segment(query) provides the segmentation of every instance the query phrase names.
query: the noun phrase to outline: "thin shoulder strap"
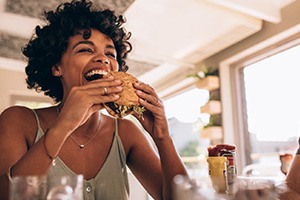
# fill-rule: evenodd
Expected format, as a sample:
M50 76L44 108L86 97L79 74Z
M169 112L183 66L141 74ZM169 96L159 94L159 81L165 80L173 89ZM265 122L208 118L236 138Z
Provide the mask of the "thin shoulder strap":
M114 139L116 142L120 158L120 160L123 166L127 165L126 164L126 155L125 150L120 137L119 138L118 129L118 118L115 118L115 137L114 135L115 139Z
M37 131L35 141L36 143L43 135L43 131L40 125L40 121L38 115L34 109L32 109L33 112L35 116L37 123Z
M38 116L38 115L34 109L32 109L33 112L35 116L37 122L37 126L39 130L40 128L40 122Z
M115 135L118 135L118 118L115 118Z

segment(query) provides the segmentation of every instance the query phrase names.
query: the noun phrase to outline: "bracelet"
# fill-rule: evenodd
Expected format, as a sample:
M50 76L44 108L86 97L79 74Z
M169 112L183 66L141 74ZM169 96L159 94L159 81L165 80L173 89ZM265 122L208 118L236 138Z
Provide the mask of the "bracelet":
M46 137L49 129L47 129L44 135L43 144L45 151L47 155L50 159L52 162L52 166L55 166L56 165L55 160L55 158L51 156L46 146Z

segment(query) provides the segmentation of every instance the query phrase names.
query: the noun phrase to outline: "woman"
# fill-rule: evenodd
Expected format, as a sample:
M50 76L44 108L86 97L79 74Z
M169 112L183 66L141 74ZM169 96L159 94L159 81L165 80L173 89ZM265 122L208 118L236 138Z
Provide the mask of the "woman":
M134 84L140 103L146 110L142 119L135 116L141 123L144 129L149 133L156 145L159 155L156 154L140 129L131 121L124 119L117 120L101 113L104 103L114 101L119 98L118 94L122 91L121 82L110 77L89 81L89 74L94 73L100 74L111 71L127 71L125 59L132 47L128 41L130 35L122 27L124 20L121 16L115 16L113 12L108 10L101 11L92 9L92 3L84 0L63 4L55 11L46 12L47 24L43 27L37 26L35 35L24 49L23 53L28 59L26 70L28 87L43 91L57 102L57 106L33 110L17 106L6 109L1 115L0 122L0 170L2 190L0 199L7 199L7 190L8 178L20 175L46 175L82 174L84 178L84 199L127 199L129 194L126 164L140 182L154 199L172 199L172 180L175 175L180 174L186 175L187 173L176 151L169 134L167 122L162 102L154 90L148 85L141 82Z

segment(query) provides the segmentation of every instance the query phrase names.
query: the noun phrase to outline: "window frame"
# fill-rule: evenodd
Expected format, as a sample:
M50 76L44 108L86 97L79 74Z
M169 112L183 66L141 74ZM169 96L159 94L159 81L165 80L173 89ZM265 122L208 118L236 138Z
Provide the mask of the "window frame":
M251 164L250 151L251 153L250 144L244 141L250 141L248 132L246 106L244 85L243 68L244 67L275 54L300 44L300 29L295 30L297 31L286 32L279 37L278 36L262 42L231 57L221 62L220 63L221 99L222 97L222 116L224 135L224 142L236 144L238 150L237 155L237 163L238 173L241 173L243 168L247 165Z

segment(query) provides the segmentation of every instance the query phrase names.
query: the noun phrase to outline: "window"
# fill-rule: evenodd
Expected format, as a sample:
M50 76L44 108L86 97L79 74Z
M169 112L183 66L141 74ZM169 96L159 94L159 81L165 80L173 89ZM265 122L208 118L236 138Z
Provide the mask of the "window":
M299 90L300 86L300 81L299 77L300 73L300 58L300 44L298 46L291 48L247 66L243 69L244 75L246 102L248 128L248 132L252 145L252 154L288 152L293 151L297 148L297 140L300 135L300 94ZM252 161L254 162L261 157L259 156L252 156ZM275 160L278 159L275 153Z
M210 143L209 139L204 139L200 138L200 132L201 128L209 122L209 116L201 112L200 108L207 103L209 97L209 93L207 90L203 90L196 88L191 88L191 89L176 96L164 101L165 110L169 125L170 133L175 145L178 152L182 158L189 171L192 173L207 173L206 165L201 164L204 162L206 163L207 148Z
M237 101L240 107L239 114L242 123L239 133L243 144L240 152L245 152L246 165L257 163L280 163L279 155L287 153L294 154L298 146L297 140L300 135L300 81L299 77L300 73L300 41L293 40L279 45L250 58L240 63L235 66L235 76L237 90L241 92L236 94Z

